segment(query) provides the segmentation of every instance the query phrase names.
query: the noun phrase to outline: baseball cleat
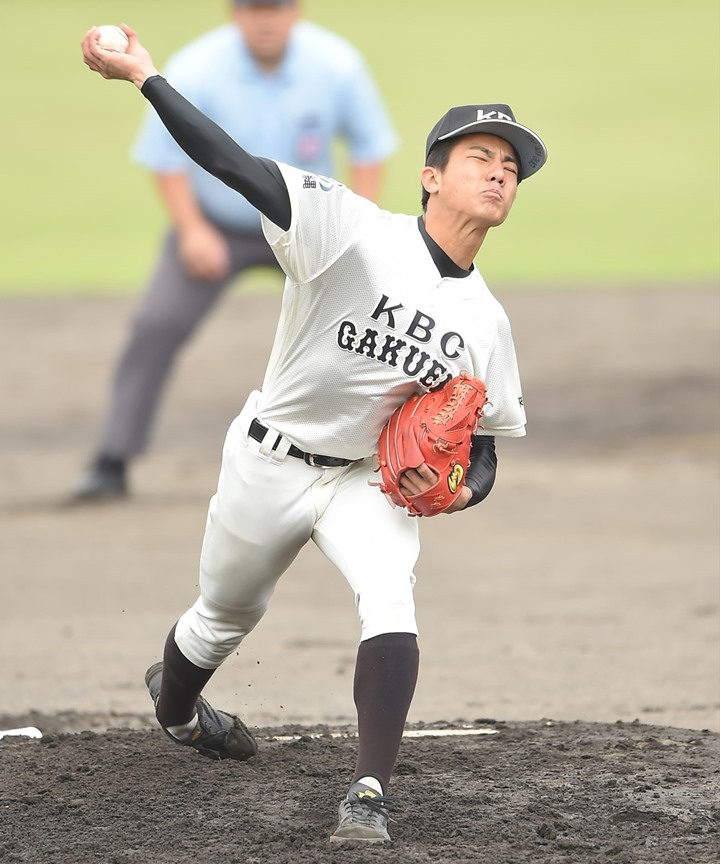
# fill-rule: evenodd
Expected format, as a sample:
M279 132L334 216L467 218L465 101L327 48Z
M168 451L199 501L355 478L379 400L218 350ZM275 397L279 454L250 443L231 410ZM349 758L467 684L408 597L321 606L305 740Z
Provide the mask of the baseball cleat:
M346 842L379 843L389 841L390 837L387 830L388 811L395 806L392 799L379 794L373 789L361 783L353 783L346 797L339 805L339 826L330 838L331 842Z
M257 744L251 733L239 718L222 711L215 710L201 695L196 704L198 719L195 729L187 740L180 740L162 727L165 732L175 743L193 748L206 757L217 760L230 759L245 761L257 754ZM148 669L145 676L145 681L154 704L158 703L162 673L162 662L158 662Z

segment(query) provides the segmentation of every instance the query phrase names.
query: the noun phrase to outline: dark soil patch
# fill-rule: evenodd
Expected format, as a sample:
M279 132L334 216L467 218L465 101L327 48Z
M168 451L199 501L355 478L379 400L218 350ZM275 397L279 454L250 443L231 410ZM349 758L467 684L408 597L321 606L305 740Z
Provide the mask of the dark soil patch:
M391 828L392 843L379 847L339 847L329 844L338 802L349 782L356 744L351 734L332 735L327 727L259 729L260 754L248 763L214 762L172 745L159 730L123 728L111 731L48 734L38 741L8 737L0 741L0 861L44 864L228 862L239 864L402 862L513 864L517 862L613 862L617 864L668 864L716 862L720 851L720 734L634 724L538 723L493 723L494 734L407 738L403 741L392 792L401 807Z

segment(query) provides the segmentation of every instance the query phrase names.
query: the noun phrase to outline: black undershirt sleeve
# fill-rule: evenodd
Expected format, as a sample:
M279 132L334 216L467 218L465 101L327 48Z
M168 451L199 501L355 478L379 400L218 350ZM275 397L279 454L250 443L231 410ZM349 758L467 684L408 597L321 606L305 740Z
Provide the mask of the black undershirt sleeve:
M150 77L144 82L141 92L153 106L159 117L179 146L200 166L243 196L272 222L283 230L287 230L291 222L291 208L289 194L283 177L276 163L271 160L254 156L243 149L224 131L171 87L165 79L159 75Z
M494 484L496 475L497 461L494 436L472 436L470 463L464 483L472 490L472 497L464 509L478 504L488 496Z

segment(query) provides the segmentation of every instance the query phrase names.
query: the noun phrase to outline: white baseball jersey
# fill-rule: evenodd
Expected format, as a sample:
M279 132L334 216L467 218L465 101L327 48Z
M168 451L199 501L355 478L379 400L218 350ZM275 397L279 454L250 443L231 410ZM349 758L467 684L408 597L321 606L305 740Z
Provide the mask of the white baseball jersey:
M420 232L416 217L389 213L335 181L279 163L290 197L293 221L286 232L263 217L263 230L286 276L280 319L257 408L259 419L306 452L357 460L375 453L379 433L393 411L413 393L430 390L464 370L486 382L488 401L479 434L515 437L525 435L525 415L515 351L508 318L476 269L464 278L442 278Z

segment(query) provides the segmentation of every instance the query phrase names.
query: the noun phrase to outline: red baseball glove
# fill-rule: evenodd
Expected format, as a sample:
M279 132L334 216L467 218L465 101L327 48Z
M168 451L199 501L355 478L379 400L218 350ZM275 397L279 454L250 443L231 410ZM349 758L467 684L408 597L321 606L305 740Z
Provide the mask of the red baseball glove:
M412 396L394 412L381 434L378 444L379 451L378 458L382 481L380 488L398 506L406 507L412 516L433 516L446 510L457 498L463 486L470 459L471 437L475 433L487 399L485 384L480 380L463 372L436 391ZM419 466L424 462L440 476L437 483L424 493L408 497L401 493L399 483L402 472Z

